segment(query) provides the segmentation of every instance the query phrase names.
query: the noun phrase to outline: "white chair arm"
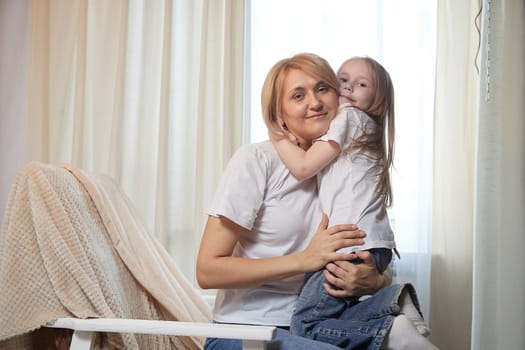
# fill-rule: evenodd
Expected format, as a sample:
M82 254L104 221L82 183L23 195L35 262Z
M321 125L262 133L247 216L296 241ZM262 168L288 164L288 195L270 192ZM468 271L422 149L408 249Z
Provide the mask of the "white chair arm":
M65 318L60 318L46 325L46 327L71 329L76 332L84 332L76 334L83 339L91 338L91 332L107 332L126 333L157 334L177 336L190 336L235 339L242 339L243 343L244 349L264 349L264 341L272 340L275 336L275 327L265 326L241 325L209 323L187 322L152 320L124 319L111 319L107 318L89 319ZM76 343L79 339L73 339L71 346L72 350ZM80 340L82 344L86 340ZM81 348L85 345L80 346L77 348Z

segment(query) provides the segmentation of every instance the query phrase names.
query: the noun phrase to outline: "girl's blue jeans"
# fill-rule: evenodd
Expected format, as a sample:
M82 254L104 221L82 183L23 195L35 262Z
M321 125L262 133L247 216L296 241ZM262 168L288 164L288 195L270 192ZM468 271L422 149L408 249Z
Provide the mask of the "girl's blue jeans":
M399 284L389 286L380 290L372 296L359 299L355 298L337 298L329 295L321 285L327 282L321 270L307 276L301 291L291 323L290 332L295 335L330 344L345 349L363 349L376 350L380 349L391 327L395 317L400 311L398 300L401 293L406 286ZM411 294L416 292L411 288L407 288Z
M401 292L407 287L417 307L417 298L415 291L411 285L396 284L382 289L372 296L363 300L334 298L328 295L321 286L324 278L321 273L315 272L307 279L298 301L296 312L293 317L290 329L277 328L276 338L266 344L266 350L321 350L358 349L379 350L391 327L395 316L399 314L400 308L398 301ZM242 350L242 339L230 339L208 338L205 345L205 350ZM312 307L305 307L304 302L309 299L313 301L319 301ZM338 318L329 318L330 313L340 314ZM311 281L312 289L308 288Z

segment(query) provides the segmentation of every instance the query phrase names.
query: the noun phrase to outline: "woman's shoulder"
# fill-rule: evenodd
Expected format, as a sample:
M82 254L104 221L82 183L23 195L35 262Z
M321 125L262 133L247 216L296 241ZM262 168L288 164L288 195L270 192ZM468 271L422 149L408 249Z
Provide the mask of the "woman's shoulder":
M277 158L278 161L278 155L274 147L270 141L265 141L261 142L241 145L235 152L232 157L232 161L246 163L258 164L260 167L264 164L268 166L273 163Z
M236 151L235 153L243 156L252 157L263 157L273 155L276 151L271 142L269 140L260 142L241 145Z
M245 152L266 152L270 151L274 148L272 144L269 140L265 140L265 141L258 142L245 144L241 145L238 149L238 151Z

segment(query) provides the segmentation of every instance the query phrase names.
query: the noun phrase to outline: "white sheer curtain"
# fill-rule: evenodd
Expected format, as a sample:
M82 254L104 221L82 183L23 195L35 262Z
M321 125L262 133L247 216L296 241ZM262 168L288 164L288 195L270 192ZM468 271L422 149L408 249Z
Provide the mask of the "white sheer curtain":
M525 168L525 3L521 0L494 1L484 0L482 14L480 74L477 127L477 151L475 172L474 217L474 254L472 350L507 349L525 349L525 264Z
M473 214L475 139L477 88L476 55L478 39L475 23L475 18L479 9L478 0L464 1L447 0L439 2L438 17L438 33L434 135L433 225L432 246L431 295L430 323L432 330L431 339L440 349L461 350L470 348L470 333L471 317Z
M224 165L240 142L242 104L243 34L243 3L239 1L140 0L120 1L92 0L35 0L27 3L28 43L29 58L27 66L17 64L29 76L27 96L22 99L27 108L27 128L19 124L26 146L21 161L68 162L90 171L108 174L117 180L135 204L148 229L160 237L188 277L193 278L196 253L205 217L205 210ZM11 172L19 165L10 161Z
M525 48L523 37L525 30L525 8L522 0L464 1L445 0L439 2L438 27L438 52L434 154L433 244L431 306L432 339L440 349L525 349L525 330L524 311L525 278L523 273L525 238L523 234L525 206L525 144L523 136L525 132L524 72ZM481 7L482 11L477 22L481 29L481 36L476 27L476 17Z

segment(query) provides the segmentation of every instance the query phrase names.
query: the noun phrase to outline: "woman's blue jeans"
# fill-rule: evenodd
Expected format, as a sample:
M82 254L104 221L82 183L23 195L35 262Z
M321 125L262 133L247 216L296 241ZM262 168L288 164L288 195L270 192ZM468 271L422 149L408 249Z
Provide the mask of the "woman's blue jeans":
M291 335L288 330L277 328L276 337L273 341L266 343L265 350L341 350L338 347L325 343L320 342L302 337ZM242 350L242 340L238 339L207 338L205 346L205 350Z

